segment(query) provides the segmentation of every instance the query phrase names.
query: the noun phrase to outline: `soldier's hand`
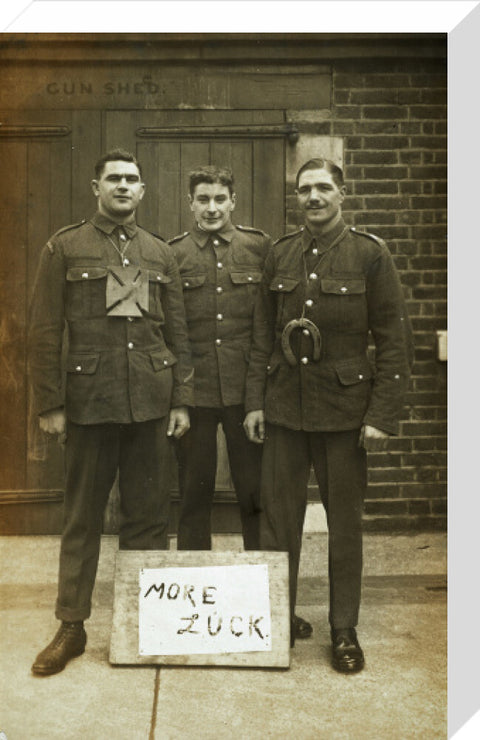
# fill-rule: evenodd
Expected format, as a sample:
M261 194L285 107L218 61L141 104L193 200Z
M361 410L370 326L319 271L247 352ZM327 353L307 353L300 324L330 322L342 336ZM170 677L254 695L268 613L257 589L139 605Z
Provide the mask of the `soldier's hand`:
M245 431L248 439L252 442L259 444L263 443L265 439L265 416L263 410L257 410L247 413L243 425Z
M186 406L172 408L169 417L169 422L167 430L167 436L171 437L172 435L176 440L181 437L189 430L190 426L189 412Z
M382 451L386 446L386 442L390 436L389 434L372 426L366 424L361 427L359 442L359 446L362 446L367 452Z
M39 425L41 430L49 434L53 434L64 435L66 426L66 415L63 408L59 408L47 412L39 416Z

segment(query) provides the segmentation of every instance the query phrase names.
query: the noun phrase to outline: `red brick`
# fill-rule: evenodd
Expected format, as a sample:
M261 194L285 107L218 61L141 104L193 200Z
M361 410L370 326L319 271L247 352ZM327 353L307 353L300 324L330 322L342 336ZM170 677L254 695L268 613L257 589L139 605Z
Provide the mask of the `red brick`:
M396 225L398 226L382 226L382 233L377 235L386 240L399 239L407 238L409 234L409 226ZM398 268L402 270L402 261L400 258L397 263ZM406 261L404 267L408 267Z
M417 436L415 435L423 436L427 434L438 435L446 434L447 430L446 423L437 421L433 422L421 421L412 421L404 422L400 422L401 429L403 434L408 435Z
M350 211L354 212L363 208L364 206L364 202L362 198L355 197L352 195L347 195L343 204L342 213L345 219L346 214Z
M334 89L334 104L337 105L345 104L351 102L351 96L352 94L350 90L344 90Z
M390 515L407 514L408 511L407 502L400 500L384 500L372 501L366 498L364 510L366 514L376 514L380 513L386 515Z
M363 519L363 528L365 532L382 534L389 533L398 534L404 532L410 534L413 532L421 532L430 531L434 532L445 531L446 527L446 518L440 515L420 516L404 515L406 516L396 515L385 516L373 515L365 515Z
M411 146L414 148L437 149L445 149L446 143L446 138L441 136L414 136L411 140Z
M403 90L398 90L398 104L405 105L419 103L423 102L422 97L422 90L418 89L407 88Z
M432 500L431 503L432 509L432 513L437 514L447 514L447 499L445 498L446 499L436 500Z
M370 105L374 104L385 105L398 105L399 92L395 88L389 87L385 87L380 89L352 90L350 94L350 101L352 104L363 105ZM422 103L420 96L418 96L418 99L412 100L412 102Z
M365 119L376 120L400 120L408 118L408 111L406 107L398 106L390 106L381 105L377 106L365 106L362 111Z
M429 237L433 239L446 238L447 235L445 225L430 225L426 226L418 225L412 228L412 237L420 239L424 239Z
M421 213L414 211L403 211L397 213L397 219L399 223L407 225L412 225L416 224L421 223Z
M391 224L394 217L391 213L384 211L377 211L373 212L369 211L360 211L355 213L354 220L354 224L358 226L369 223L377 225L382 224Z
M396 121L382 120L377 121L369 120L358 120L356 127L356 132L367 136L372 135L384 134L394 136L398 138L399 132L399 125ZM365 145L369 148L377 148L374 144L373 146ZM385 149L390 147L386 146L382 146L378 148ZM395 146L393 146L389 148L395 148ZM368 142L369 138L365 141Z
M445 106L421 106L411 105L409 108L411 119L419 119L423 120L428 119L445 119L446 115L446 110Z
M421 276L420 274L409 271L407 272L401 273L400 277L402 284L407 286L412 287L419 285L421 281Z
M440 450L447 449L447 441L446 437L442 436L430 436L428 437L419 437L412 440L413 444L413 448L416 450Z
M427 515L431 513L431 502L427 499L419 499L417 500L413 500L408 502L408 513L414 515Z
M414 477L416 481L423 482L434 482L438 480L437 473L436 469L426 467L424 468L419 468L416 473Z
M433 160L435 164L445 164L445 180L447 177L447 170L448 158L448 154L446 150L438 150L432 152L433 156Z
M425 104L434 104L432 105L441 104L446 106L447 102L447 92L446 88L442 89L429 89L423 89L420 91L421 95L421 102Z
M445 301L442 302L436 301L434 305L434 309L435 315L441 316L445 318L446 320L447 316L447 302Z
M445 270L447 267L446 257L442 256L434 256L426 257L412 257L410 261L410 265L412 269L417 270L425 270L429 269L434 270Z
M438 223L436 216L436 211L421 210L416 212L421 216L421 224L431 224ZM429 245L429 249L425 252L428 254L432 253L431 245Z
M344 168L345 181L351 181L356 182L359 180L363 180L364 176L364 167L356 165L350 165Z
M358 74L334 74L334 87L335 91L345 88L350 92L354 88L362 88L366 87L367 81L367 76L362 75Z
M444 452L434 451L436 452L418 452L410 454L405 454L401 455L401 464L409 466L426 466L438 468L439 467L446 467L447 459L446 453Z
M399 124L399 133L403 134L414 135L420 135L424 132L422 123L418 121L401 121Z
M401 498L409 499L414 498L444 498L446 494L446 488L445 484L437 482L433 483L423 482L415 482L417 483L405 484L401 484L400 490L399 494Z
M389 181L361 181L354 184L356 194L375 194L389 195L387 194L396 195L398 192L398 183ZM392 199L387 206L390 208L396 208L401 207L405 204L397 201L396 202ZM371 208L383 209L382 206L375 205L374 202L371 202Z
M400 487L395 483L376 483L368 482L368 498L373 499L388 499L399 498L400 492Z
M362 137L358 136L347 136L344 143L345 143L345 147L348 149L359 149L362 147L363 143Z
M415 180L411 179L412 180L407 180L399 183L399 188L401 193L406 195L411 194L421 194L423 189L423 181L419 180Z
M448 280L446 271L439 271L441 272L422 273L422 280L423 284L428 285L442 285L446 286L448 284Z
M420 242L419 240L418 244L417 253L418 256L427 256L432 254L433 253L432 244L424 241ZM421 215L424 212L420 212Z
M435 74L413 74L410 79L412 87L425 88L423 89L440 88L445 88L446 84L446 71L445 73Z
M341 136L348 136L352 134L356 133L356 128L355 123L351 122L334 120L332 123L332 135Z
M446 286L419 286L414 288L412 293L414 298L419 299L428 299L432 300L441 299L446 299Z
M404 467L402 468L393 468L371 469L369 471L369 481L374 482L407 482L415 480L416 472L414 468L408 468Z
M435 180L439 179L446 180L446 167L439 165L425 165L423 166L412 166L411 171L411 176L413 179L426 180Z
M409 147L410 143L408 137L392 135L392 136L364 136L365 148L386 150L393 149L405 149Z
M396 164L398 160L398 154L394 151L371 151L362 150L349 153L352 158L353 163L357 164L365 164L369 165L378 164Z
M400 152L399 153L399 158L401 163L408 164L421 164L423 160L422 157L422 150L405 150Z
M359 112L357 107L353 106L336 106L333 111L334 117L341 119L357 120L359 116Z
M370 468L400 467L402 464L402 456L401 452L379 452L377 453L369 453L368 458L368 463Z
M369 74L365 76L365 83L363 86L367 88L404 88L409 87L409 77L405 74L393 74L386 70L384 73L378 74Z
M377 180L390 180L405 179L408 175L408 168L404 166L391 166L373 167L365 166L364 170L366 178Z
M420 392L417 387L409 393L407 395L405 402L413 404L416 409L425 406L440 406L446 402L445 391L434 391L430 382L430 386L426 391Z
M398 242L398 254L410 255L416 253L416 242L408 240L403 240Z

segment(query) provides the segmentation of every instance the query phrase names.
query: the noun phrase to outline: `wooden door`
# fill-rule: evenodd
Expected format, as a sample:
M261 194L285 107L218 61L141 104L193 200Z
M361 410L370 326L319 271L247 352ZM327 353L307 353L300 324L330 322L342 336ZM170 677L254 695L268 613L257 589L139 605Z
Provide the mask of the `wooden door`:
M61 527L61 505L63 497L63 450L57 441L40 432L36 420L27 377L26 337L28 322L28 308L40 252L50 235L63 226L83 217L88 203L88 213L94 212L95 204L89 192L89 181L92 177L91 166L100 153L100 115L92 112L51 111L33 112L5 111L1 114L0 141L0 160L2 164L2 177L0 181L1 228L0 291L2 298L0 332L0 532L9 534L58 532Z
M62 530L63 450L57 441L39 432L28 385L26 361L26 335L28 323L28 308L40 252L47 239L59 228L89 217L95 211L95 202L90 189L94 163L104 150L118 146L135 151L143 166L147 192L138 215L139 223L167 239L190 228L191 216L186 196L189 170L201 164L214 163L231 166L236 177L237 205L234 216L237 223L256 226L278 237L284 230L284 158L283 113L279 111L82 111L45 110L41 111L3 111L0 115L0 153L3 175L0 186L1 232L0 288L2 299L0 329L0 534L58 533ZM218 493L233 498L223 436L219 431ZM116 531L117 509L115 489L106 515L106 531Z
M167 239L189 229L191 225L191 213L187 201L189 171L201 165L212 164L230 166L234 173L237 202L234 217L236 223L256 226L276 237L283 233L285 201L285 140L282 111L128 111L106 113L106 148L121 146L135 152L142 166L147 189L138 213L138 220L144 226L155 231Z
M285 134L283 128L283 113L278 111L127 111L106 113L106 148L121 146L135 152L142 166L146 189L146 193L138 212L138 220L141 225L168 239L191 228L192 216L188 203L188 177L190 170L202 165L213 164L230 167L234 174L237 203L233 216L236 224L257 226L276 238L284 231L285 185ZM223 432L218 428L218 458L216 484L216 505L235 501ZM115 532L117 527L117 494L114 490L108 506L105 523L106 531ZM222 528L232 531L239 526L236 512L232 508L232 515L219 516ZM175 503L178 498L178 488L174 486L173 498ZM173 515L175 520L176 508L174 504Z

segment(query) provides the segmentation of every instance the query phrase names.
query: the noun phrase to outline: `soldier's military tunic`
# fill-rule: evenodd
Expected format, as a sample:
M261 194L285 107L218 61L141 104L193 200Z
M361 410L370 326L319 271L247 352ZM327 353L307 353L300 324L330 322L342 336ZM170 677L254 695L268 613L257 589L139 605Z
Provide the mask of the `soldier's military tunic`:
M118 469L121 500L120 547L127 549L162 549L166 547L169 500L169 441L166 436L169 409L193 403L192 369L178 268L169 245L132 222L120 227L99 213L88 221L63 229L51 238L42 252L31 308L30 363L37 412L41 414L64 406L67 417L65 519L60 558L59 590L56 614L59 619L75 621L85 619L90 615L91 595L95 579L104 509ZM65 324L67 328L66 383L63 377L62 351Z
M295 606L297 574L306 504L309 471L312 463L327 515L329 530L330 622L334 628L355 627L358 618L362 562L362 513L366 484L366 453L358 444L360 426L367 424L389 433L396 433L413 357L412 335L401 286L390 252L380 239L348 228L342 220L328 233L315 239L306 227L277 241L268 256L256 306L254 332L246 397L246 411L264 409L268 428L263 460L261 548L287 550L290 556L291 614ZM374 337L375 361L370 363L367 353L369 336Z
M191 429L178 443L179 471L182 502L178 533L178 549L211 549L211 504L214 493L217 453L217 427L220 422L224 429L232 478L240 508L244 541L246 549L258 549L258 509L261 451L247 439L243 429L245 382L250 350L254 304L267 252L272 240L260 230L230 224L218 232L206 232L197 228L171 240L178 263L182 282L186 315L194 368L195 408L191 410Z

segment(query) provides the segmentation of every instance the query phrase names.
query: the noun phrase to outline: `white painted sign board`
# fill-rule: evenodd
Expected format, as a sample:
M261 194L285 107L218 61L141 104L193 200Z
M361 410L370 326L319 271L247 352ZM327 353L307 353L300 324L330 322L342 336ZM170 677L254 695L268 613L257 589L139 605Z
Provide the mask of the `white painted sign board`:
M285 552L139 551L119 551L116 556L113 619L109 659L112 664L205 665L288 668L290 663L288 556Z
M268 568L266 564L243 564L239 565L185 568L141 569L140 574L139 613L139 655L153 655L202 654L265 651L271 650L271 625Z

